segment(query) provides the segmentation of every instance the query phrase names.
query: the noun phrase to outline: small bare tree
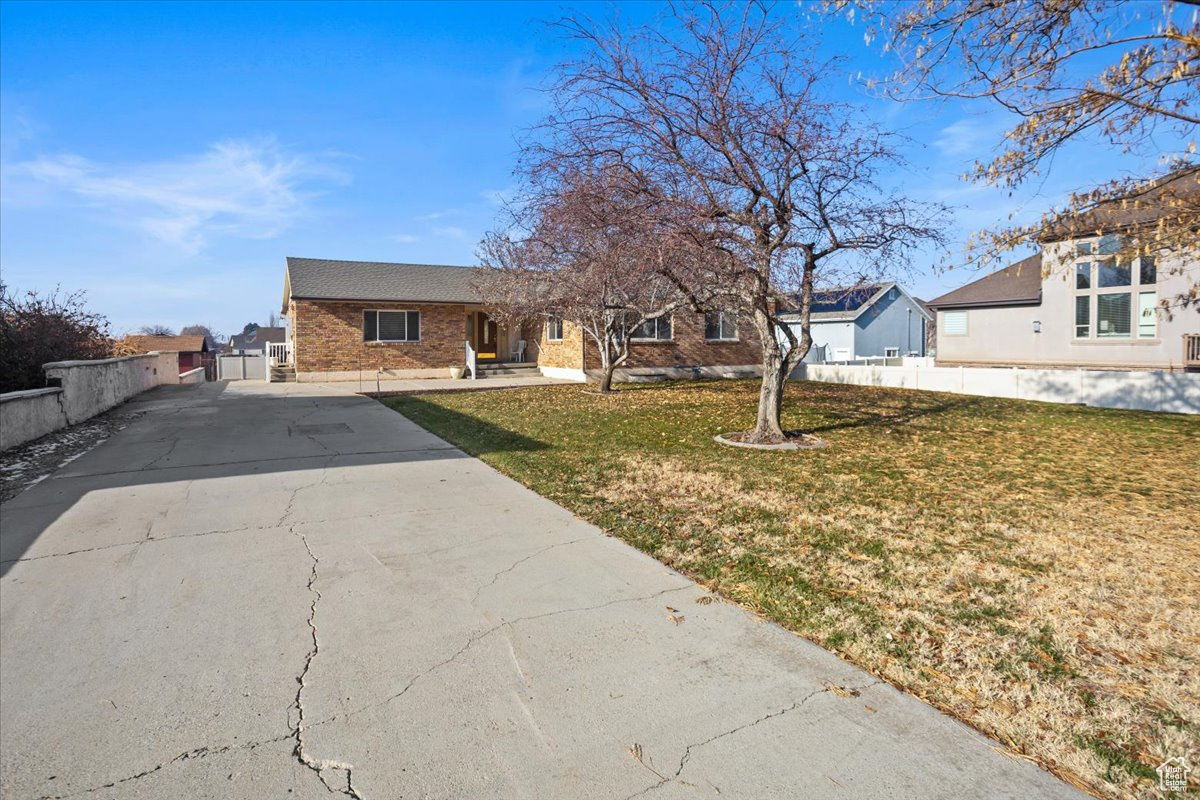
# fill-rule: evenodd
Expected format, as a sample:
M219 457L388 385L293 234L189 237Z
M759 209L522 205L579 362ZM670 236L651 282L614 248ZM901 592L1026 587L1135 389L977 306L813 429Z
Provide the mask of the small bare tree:
M171 327L161 324L146 324L137 329L137 333L144 335L151 335L174 336L175 332Z
M218 346L223 338L220 334L211 327L203 324L194 324L183 327L180 332L181 335L199 335L204 336L211 349Z
M84 292L64 293L57 288L47 295L32 291L16 293L0 282L0 392L39 388L44 385L42 364L63 360L84 360L105 358L112 354L113 344L109 336L109 323L106 318L88 308Z
M482 280L484 293L490 298L495 315L511 322L559 318L578 326L597 348L601 364L600 393L611 393L614 371L628 361L630 338L641 325L668 315L686 303L684 297L664 275L668 261L685 257L686 247L673 245L672 232L658 223L653 195L619 164L601 165L583 172L569 167L564 175L553 162L539 164L530 172L530 187L523 200L509 208L508 226L488 234L480 245L480 262L489 269Z
M1123 2L1084 0L927 0L901 4L883 0L827 0L827 4L854 17L865 16L868 41L879 37L901 65L881 86L890 97L906 101L940 97L990 100L1016 116L995 157L976 163L966 179L1013 188L1041 174L1049 163L1068 143L1086 141L1097 147L1153 155L1161 161L1159 173L1079 185L1062 206L1049 209L1032 225L1007 225L1002 221L972 238L976 259L983 260L1040 239L1049 231L1072 230L1095 236L1099 222L1126 235L1126 257L1169 251L1196 257L1200 252L1200 167L1194 156L1200 127L1200 11L1193 2ZM1200 300L1195 284L1179 300L1185 305ZM1173 136L1179 139L1173 153L1164 149Z
M679 7L659 25L631 30L576 17L559 22L560 28L583 45L584 55L561 66L554 94L558 106L543 126L544 138L534 149L539 159L586 163L602 155L622 161L650 187L660 187L675 238L711 254L700 261L672 260L663 271L698 308L719 297L748 317L761 343L762 381L753 441L779 440L785 436L780 420L785 381L811 347L810 318L814 284L851 276L850 282L901 264L910 245L940 237L937 230L943 210L883 191L876 178L901 163L886 134L859 120L853 109L822 98L821 81L836 72L834 65L812 63L797 54L813 49L786 18L757 3L718 6L704 3ZM782 320L779 313L789 307L800 312L800 337Z

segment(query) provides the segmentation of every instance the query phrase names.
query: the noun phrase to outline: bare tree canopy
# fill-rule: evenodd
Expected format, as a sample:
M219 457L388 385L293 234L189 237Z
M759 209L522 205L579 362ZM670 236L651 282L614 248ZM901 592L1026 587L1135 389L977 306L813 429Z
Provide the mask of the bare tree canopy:
M1001 0L927 0L902 4L879 0L836 0L829 4L852 17L866 17L868 41L879 37L902 65L882 86L890 97L905 100L934 97L989 98L1017 118L994 159L975 163L968 179L1013 188L1044 172L1055 155L1068 143L1086 140L1121 151L1160 157L1160 169L1153 174L1080 185L1063 206L1051 209L1033 225L998 227L979 234L971 244L993 254L1039 240L1046 232L1070 225L1072 217L1098 221L1120 210L1139 218L1157 216L1153 223L1139 226L1137 247L1143 252L1170 251L1196 254L1200 224L1200 165L1195 156L1200 123L1200 11L1194 4L1165 0L1161 2L1116 2L1112 0ZM1181 143L1172 151L1161 150L1174 137Z
M204 336L210 347L218 345L223 339L222 335L209 326L202 324L194 324L183 327L180 332L181 335L200 335Z
M563 19L557 26L584 47L582 56L561 66L554 91L557 107L540 131L545 135L526 155L538 163L590 163L599 158L613 159L660 191L678 238L713 255L695 262L669 261L663 272L699 307L715 294L749 318L762 344L763 383L753 441L784 438L780 420L783 383L811 346L809 317L814 283L852 283L903 263L911 246L937 236L942 210L884 190L877 178L901 163L889 135L866 122L855 109L826 99L822 81L836 79L836 65L815 63L800 54L814 50L791 16L776 14L760 3L678 5L660 24L628 30L582 18ZM801 335L797 337L778 315L788 305L801 313Z
M137 332L143 335L154 335L175 336L174 329L166 325L160 324L148 324L140 327Z
M32 291L19 295L0 282L0 393L44 386L42 364L64 360L83 360L105 358L111 354L112 346L107 318L87 308L85 292L64 293L58 288L45 296Z
M576 325L594 342L601 361L600 392L611 393L613 372L628 360L630 337L643 323L669 314L684 303L684 297L664 275L665 260L704 256L674 239L675 231L658 220L660 197L620 163L601 163L584 171L569 162L541 161L526 177L529 185L518 202L510 207L505 228L488 234L480 246L480 261L486 267L484 293L493 299L492 311L511 322L560 318Z

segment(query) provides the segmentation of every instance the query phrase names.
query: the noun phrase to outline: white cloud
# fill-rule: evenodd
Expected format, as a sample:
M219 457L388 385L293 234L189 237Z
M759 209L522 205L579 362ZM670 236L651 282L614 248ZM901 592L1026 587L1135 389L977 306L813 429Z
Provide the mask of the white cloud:
M215 237L270 239L280 234L308 212L318 183L346 182L346 176L327 162L329 158L287 152L273 139L255 140L229 140L217 143L204 152L164 161L127 164L105 164L72 154L44 156L6 165L5 202L19 202L25 198L51 202L43 196L47 187L74 197L101 211L115 223L132 226L157 239L194 254Z
M967 117L959 120L941 129L933 143L945 156L964 157L983 157L985 150L992 151L1000 140L1004 126L1003 123L994 118Z
M414 243L419 241L419 237L409 234L396 234L390 237L394 241L404 244Z
M466 237L466 232L463 228L455 226L447 226L443 227L436 227L432 229L432 233L436 236L444 238L457 239L462 239Z

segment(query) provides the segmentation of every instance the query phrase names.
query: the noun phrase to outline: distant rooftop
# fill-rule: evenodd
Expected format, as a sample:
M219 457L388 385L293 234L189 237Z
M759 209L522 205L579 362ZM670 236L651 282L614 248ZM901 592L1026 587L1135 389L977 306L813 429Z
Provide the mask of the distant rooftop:
M142 352L207 352L208 350L204 335L185 335L181 336L161 335L130 335L123 338L123 343Z

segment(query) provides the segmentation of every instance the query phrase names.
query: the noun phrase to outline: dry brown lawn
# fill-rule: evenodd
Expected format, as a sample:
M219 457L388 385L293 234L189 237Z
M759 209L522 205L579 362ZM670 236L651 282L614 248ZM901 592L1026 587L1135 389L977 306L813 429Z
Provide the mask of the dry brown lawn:
M1153 791L1154 767L1170 756L1200 757L1200 418L859 387L801 384L789 388L785 424L825 438L824 450L779 453L737 450L712 442L713 434L750 427L758 385L747 382L697 382L628 388L615 398L583 394L575 387L393 398L388 404L504 472L705 584L956 716L1095 794L1116 798Z

